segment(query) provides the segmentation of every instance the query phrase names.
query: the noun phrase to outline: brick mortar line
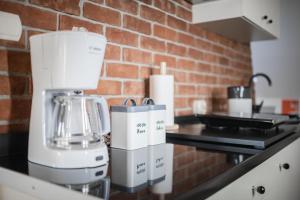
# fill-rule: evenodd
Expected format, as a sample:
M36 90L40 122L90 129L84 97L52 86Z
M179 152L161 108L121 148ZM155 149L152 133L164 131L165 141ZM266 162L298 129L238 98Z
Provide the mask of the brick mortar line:
M121 81L126 82L143 82L146 80L143 78L139 78L139 76L138 77L136 78L129 78L123 77L125 78L121 77L116 77L110 76L106 76L107 80L109 79L114 80L120 81L121 83ZM138 72L138 76L139 74Z
M102 80L107 80L116 81L123 82L121 81L128 82L144 82L144 79L138 80L140 79L133 78L129 78L113 77L110 76L104 77L103 76L99 78Z
M178 6L182 7L183 8L188 11L192 11L188 8L187 8L179 3L175 1L171 0L171 2L172 2ZM175 12L176 12L176 11L175 10Z
M29 123L29 119L22 119L18 120L0 120L0 125L6 125L21 124L25 124Z
M56 13L56 31L59 30L60 24L60 19L58 18L60 18L58 13L57 15Z
M219 84L209 84L205 85L201 84L200 86L200 84L195 86L196 85L178 85L178 83L174 85L179 87L180 86L193 86L197 87L194 89L202 88L206 88L208 87L213 89L217 88L215 89L222 88L227 88L227 87L223 85L225 84L219 85L221 84L217 85ZM177 95L181 96L179 95L185 96L181 94L177 94ZM223 86L225 87L220 87Z
M115 60L108 60L108 58L105 62L107 63L105 64L117 64L124 65L139 66L147 67L151 68L151 66L148 66L151 64L147 64L132 62L127 61Z
M198 97L211 99L209 98L227 98L227 95L219 95L215 96L217 95L207 94L198 94L197 90L194 95L188 95L178 94L174 94L174 98L182 99L183 98L191 98Z
M205 87L206 86L200 85L202 86L198 85L200 86L196 85L196 83L190 83L176 82L175 85L175 87L187 86L196 88L197 87L201 87L201 86Z
M24 37L25 41L25 49L28 50L29 48L29 43L27 38L29 38L28 35L28 31L25 31L27 30L23 28L23 25L22 27L22 31L23 29L25 36L24 34L25 39Z
M206 95L200 95L196 94L196 96L178 96L174 95L175 100L176 99L179 99L183 98L187 101L190 99L199 99L197 98L202 99L210 98ZM185 108L190 108L193 106L189 107L182 107Z
M188 111L192 111L192 108L191 107L188 107L184 108L175 108L175 112L181 112Z
M138 98L142 97L139 95L131 95L123 94L120 94L116 95L100 95L103 96L106 98L111 99L125 98L129 97Z
M131 78L121 77L105 76L101 76L100 78L101 80L105 80L118 81L123 83L126 82L143 82L149 78ZM220 85L217 83L206 83L196 82L198 81L193 82L187 81L189 82L181 81L174 81L175 86L195 86L216 85ZM199 74L197 75L211 76L209 77L220 78L230 78L231 80L235 80L237 81L241 79L239 78L234 77L220 76L222 75L217 76L209 74L210 75L204 74ZM223 85L227 85L227 84L220 84ZM187 74L191 74L192 72L191 73L187 73Z
M14 77L25 77L29 78L32 77L31 74L27 73L11 72L9 72L4 70L0 70L0 74L1 76Z
M204 83L206 84L202 83L200 83L196 86L199 87L207 87L218 88L222 88L227 87L232 85L229 84L219 84L221 83L210 84ZM176 81L175 86L178 86L178 84L181 84L177 82ZM195 83L189 83L192 85L195 85ZM190 86L190 85L186 85L189 86Z
M106 60L105 62L108 64L113 64L128 65L139 66L143 67L152 68L157 67L151 64L146 64L133 62L118 60Z
M106 25L105 23L94 20L88 18L83 16L79 16L66 13L61 12L60 14L59 12L59 16L66 16L76 19L87 22L97 25L105 26ZM114 27L118 27L120 26L110 25Z
M200 86L204 86L202 85L197 85L197 83L191 82L175 82L175 86L196 86L194 87ZM210 83L212 84L206 83L208 85L218 85L219 84L220 85L220 83ZM221 85L225 85L225 86L228 84L221 84ZM234 79L238 81L240 79ZM228 85L230 85L229 83Z
M4 100L11 99L11 96L9 95L0 95L0 100Z
M122 81L121 84L121 95L124 95L124 91L125 89L124 85L124 81Z
M202 97L202 96L197 94L197 92L194 93L196 94L184 95L178 95L174 94L174 97L177 98L193 98Z
M54 32L54 31L42 29L28 26L23 25L22 28L23 26L23 30L30 31L45 32L45 33L48 32Z
M79 3L80 12L79 16L82 17L83 17L83 8L84 0L80 0Z
M26 94L22 95L0 95L0 100L7 100L12 99L10 100L19 99L27 100L32 99L32 95Z
M177 68L178 67L174 68L170 67L167 69L173 71L178 72L182 72L190 74L192 73L194 74L196 73L198 75L208 75L225 77L229 76L232 77L232 76L217 72L211 72L195 70L192 70ZM234 67L234 71L235 70L242 73L242 72L246 72L249 70L245 70L235 69ZM220 68L226 69L230 69L232 68L227 68L219 66L221 67Z
M12 47L8 47L1 45L0 48L0 50L14 51L21 52L28 52L28 50L26 49Z
M145 96L146 95L141 95L131 94L133 95L129 94L125 94L123 93L120 95L118 95L110 97L112 95L100 95L102 96L109 99L124 98L122 99L126 98L130 98L128 97L132 98L136 98L136 99L140 98L144 98Z
M192 110L192 108L188 106L186 107L181 107L183 108L178 107L177 109L175 106L175 110L179 112L182 111L188 111Z
M138 82L142 82L150 78L141 78L139 73L139 77L135 78L118 77L110 76L108 76L104 77L108 80L112 80L123 81L127 82L129 81L133 82L131 81ZM175 84L186 84L193 85L197 84L197 86L203 83L199 82L198 84L195 82L178 81L175 81ZM208 76L219 78L229 78L227 77L218 77L211 75ZM233 79L237 81L241 79L237 78L235 79ZM207 76L206 74L205 76ZM102 76L101 78L103 78ZM140 74L140 71L139 72Z

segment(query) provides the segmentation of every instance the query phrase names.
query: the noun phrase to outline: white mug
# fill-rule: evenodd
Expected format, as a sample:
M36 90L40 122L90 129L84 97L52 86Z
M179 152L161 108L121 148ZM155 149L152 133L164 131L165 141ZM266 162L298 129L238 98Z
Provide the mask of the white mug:
M252 114L252 104L251 91L251 87L238 86L228 87L228 108L229 114Z
M193 114L206 114L207 112L207 104L205 100L195 100L193 103Z

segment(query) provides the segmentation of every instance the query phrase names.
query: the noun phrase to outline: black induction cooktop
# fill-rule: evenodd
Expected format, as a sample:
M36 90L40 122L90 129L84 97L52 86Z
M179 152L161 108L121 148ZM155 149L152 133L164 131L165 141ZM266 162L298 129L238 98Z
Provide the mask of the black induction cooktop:
M203 124L197 116L181 117L177 121L180 125L178 130L168 131L167 136L168 140L178 140L178 142L187 141L204 144L203 145L208 148L212 148L221 150L236 151L243 151L255 153L259 150L266 149L267 147L292 134L297 130L298 124L287 124L281 123L281 125L275 126L272 128L264 129L266 128L248 128L233 126L212 126Z
M207 125L207 126L214 127L227 127L231 128L236 127L248 128L263 129L270 129L285 124L295 124L299 123L299 118L294 117L287 115L274 114L262 113L255 113L251 114L245 113L211 113L207 114L199 114L195 116L195 117L199 119L200 122Z

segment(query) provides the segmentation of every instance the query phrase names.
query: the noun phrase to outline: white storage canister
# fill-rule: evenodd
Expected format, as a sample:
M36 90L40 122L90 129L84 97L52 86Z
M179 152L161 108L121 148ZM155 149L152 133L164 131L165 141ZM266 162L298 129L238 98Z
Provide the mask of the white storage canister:
M137 106L135 101L132 99L126 99L122 105L118 106L111 106L111 120L112 124L111 141L111 147L116 148L131 150L147 147L148 143L148 111L149 107L145 105ZM129 100L133 104L128 105Z
M150 98L145 98L143 101L142 105L147 105L149 108L148 119L149 117L148 140L148 145L152 145L161 144L166 142L166 127L165 123L166 119L166 106L164 105L155 105L154 101Z

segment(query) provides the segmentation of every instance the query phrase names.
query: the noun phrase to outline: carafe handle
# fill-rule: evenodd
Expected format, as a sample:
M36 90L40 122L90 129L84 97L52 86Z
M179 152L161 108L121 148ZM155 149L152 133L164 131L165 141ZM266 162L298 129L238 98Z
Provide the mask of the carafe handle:
M107 102L104 97L99 97L98 99L97 97L97 102L100 104L101 108L100 116L102 127L102 134L105 135L103 134L108 134L111 130L110 123L110 119L108 106Z

